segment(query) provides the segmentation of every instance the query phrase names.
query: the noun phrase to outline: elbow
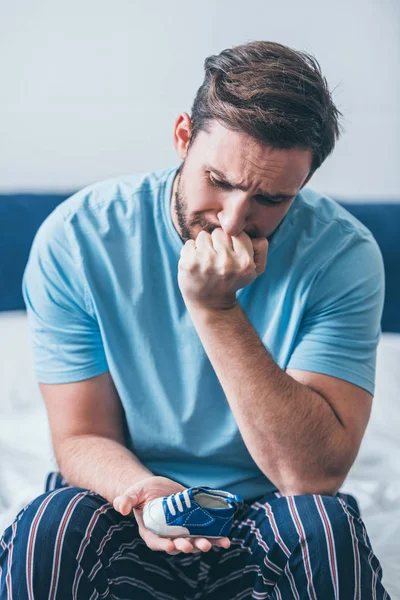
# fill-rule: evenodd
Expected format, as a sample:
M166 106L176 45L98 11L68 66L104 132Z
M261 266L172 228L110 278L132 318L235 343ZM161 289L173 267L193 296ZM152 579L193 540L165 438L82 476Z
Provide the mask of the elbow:
M318 480L314 479L307 480L294 478L283 478L280 485L277 486L281 493L286 496L311 495L321 495L336 496L347 475L346 474L339 476L324 477Z

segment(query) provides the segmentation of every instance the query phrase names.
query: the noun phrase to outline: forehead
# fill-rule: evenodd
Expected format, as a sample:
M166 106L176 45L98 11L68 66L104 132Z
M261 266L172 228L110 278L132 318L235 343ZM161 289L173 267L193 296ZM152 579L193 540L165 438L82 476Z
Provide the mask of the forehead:
M312 161L312 151L304 148L276 149L266 145L244 133L229 130L216 121L209 125L210 133L202 131L198 134L199 139L197 160L201 161L203 165L209 164L225 174L229 179L249 185L260 185L265 188L269 184L279 187L279 191L290 194L300 189L310 170ZM271 194L275 190L271 189Z

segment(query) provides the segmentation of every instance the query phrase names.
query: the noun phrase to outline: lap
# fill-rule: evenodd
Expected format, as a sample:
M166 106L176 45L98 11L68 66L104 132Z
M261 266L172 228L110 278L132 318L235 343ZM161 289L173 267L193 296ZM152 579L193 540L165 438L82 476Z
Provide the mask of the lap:
M340 590L349 592L349 597L358 597L361 592L363 598L382 598L385 592L381 584L382 570L379 561L373 552L357 501L352 495L339 493L334 496L314 495L285 496L277 492L263 496L249 505L245 505L236 515L230 536L232 546L215 560L207 582L206 592L209 600L227 597L235 598L239 589L250 598L257 592L272 598L300 598L303 590L309 590L310 597L319 598L322 589L325 598L337 598Z
M240 591L240 598L252 597L252 591L275 594L286 577L290 587L306 588L311 582L310 574L317 572L322 579L329 578L333 586L349 569L349 557L361 566L363 551L378 579L379 563L373 554L357 503L353 496L339 493L335 496L308 495L287 497L277 493L268 494L244 505L236 514L230 535L231 545L229 549L213 547L206 553L169 555L164 552L149 549L139 534L135 516L122 516L104 498L90 490L69 486L59 473L51 473L47 480L45 493L35 499L18 514L14 522L5 532L0 544L0 591L13 584L22 600L26 597L25 590L35 579L47 577L49 589L71 589L71 598L90 598L94 590L104 598L127 598L134 593L137 600L152 598L181 598L187 600L197 597L218 598L226 597L235 598ZM301 564L296 575L296 584L290 570L297 560ZM11 562L10 576L6 582L6 571ZM354 566L353 580L360 575ZM24 580L19 576L17 562Z
M44 597L89 599L96 592L104 598L129 598L133 592L138 600L151 598L174 599L176 594L183 599L192 580L194 587L197 580L198 569L192 574L191 564L198 555L169 555L162 551L150 550L140 536L135 516L123 516L103 497L87 489L69 486L63 486L46 492L33 500L19 512L14 521L5 531L0 543L0 598L9 594L22 600L29 597L30 590L36 593L34 597ZM188 582L178 577L182 570ZM185 559L179 567L178 563L181 556Z

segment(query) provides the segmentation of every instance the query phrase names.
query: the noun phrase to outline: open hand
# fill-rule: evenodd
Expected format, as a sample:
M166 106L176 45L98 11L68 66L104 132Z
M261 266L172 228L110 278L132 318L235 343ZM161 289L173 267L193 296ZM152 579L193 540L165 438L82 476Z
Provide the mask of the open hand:
M182 552L187 553L206 552L210 550L212 546L229 548L231 543L229 537L223 537L216 539L210 539L202 537L196 538L168 538L159 536L146 528L143 522L143 508L147 503L156 498L172 494L188 489L176 482L168 478L159 476L149 476L144 479L131 486L121 495L115 498L113 502L114 509L125 516L133 511L135 517L138 524L140 535L150 549L157 551L165 551L169 554L174 555Z

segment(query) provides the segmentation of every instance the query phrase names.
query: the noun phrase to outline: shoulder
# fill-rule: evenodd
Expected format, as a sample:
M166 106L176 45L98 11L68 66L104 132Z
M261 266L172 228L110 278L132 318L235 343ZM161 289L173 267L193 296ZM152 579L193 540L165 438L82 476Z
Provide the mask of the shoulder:
M381 251L371 231L360 221L337 201L330 197L319 193L309 188L304 188L298 195L292 207L294 209L290 219L298 233L299 243L303 253L308 245L310 251L316 261L315 266L328 265L332 262L337 262L341 259L357 263L361 261L365 263L371 260L383 266L383 260Z
M338 202L306 187L299 195L296 216L299 226L299 236L302 258L308 257L309 261L302 260L302 264L312 265L313 281L311 288L314 299L334 300L336 296L349 302L352 294L365 296L372 292L382 296L384 291L384 263L380 248L370 230Z
M122 175L94 183L85 187L74 194L57 207L59 217L65 220L71 219L74 215L80 212L106 210L111 204L129 204L133 198L138 197L142 198L156 195L165 184L168 176L172 169L159 169L159 170L148 172L139 172Z
M160 169L152 172L140 172L118 176L94 183L83 188L72 195L57 206L41 225L35 237L36 245L40 241L61 240L70 238L70 229L86 231L91 230L98 233L110 227L111 222L123 224L135 209L143 209L148 199L150 205L152 199L159 193L172 169Z
M327 195L323 195L313 189L306 187L298 195L296 199L297 207L303 220L309 221L311 219L320 222L324 231L341 228L343 233L354 234L360 236L372 237L370 230L345 208L337 201Z

